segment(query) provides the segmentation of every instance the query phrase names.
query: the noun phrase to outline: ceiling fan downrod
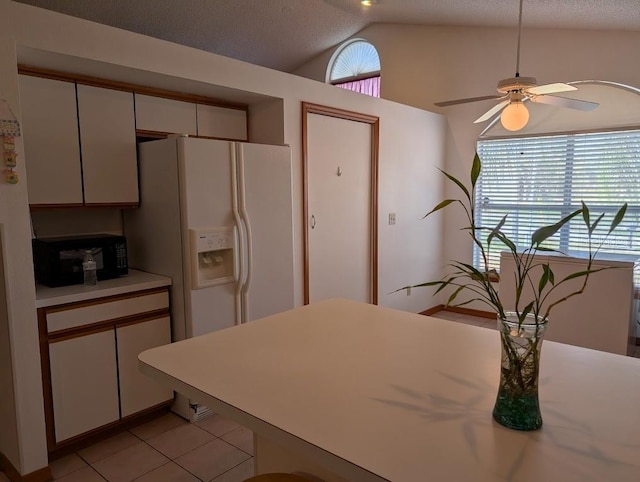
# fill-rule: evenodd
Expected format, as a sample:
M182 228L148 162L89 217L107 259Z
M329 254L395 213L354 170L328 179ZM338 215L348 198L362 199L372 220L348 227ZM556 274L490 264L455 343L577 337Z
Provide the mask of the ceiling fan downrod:
M522 20L523 0L520 0L519 7L518 33L517 48L516 71L515 76L516 78L520 77L519 71L520 53L521 38Z

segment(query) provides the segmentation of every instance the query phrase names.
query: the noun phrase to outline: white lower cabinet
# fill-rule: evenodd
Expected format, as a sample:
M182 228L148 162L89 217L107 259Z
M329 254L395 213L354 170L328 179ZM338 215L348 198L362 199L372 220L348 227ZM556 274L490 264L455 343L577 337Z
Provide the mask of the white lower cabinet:
M116 326L117 349L118 359L121 417L126 417L135 413L173 398L173 392L144 375L138 369L138 355L145 350L170 343L170 318L167 316L162 318L120 327Z
M113 426L120 421L169 404L173 399L173 391L166 389L141 373L138 368L138 355L145 350L170 343L171 337L168 290L164 288L104 298L90 302L79 302L58 307L40 308L39 313L43 359L45 375L45 406L49 450L54 451L64 445Z
M49 344L49 352L54 420L56 442L71 438L100 426L119 420L118 384L114 330L110 330L54 342Z

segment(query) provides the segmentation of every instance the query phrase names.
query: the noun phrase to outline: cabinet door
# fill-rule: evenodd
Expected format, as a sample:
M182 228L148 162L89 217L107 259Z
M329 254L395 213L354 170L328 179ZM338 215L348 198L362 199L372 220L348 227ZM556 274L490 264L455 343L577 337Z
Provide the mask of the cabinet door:
M80 153L79 146L76 101L76 88L74 83L23 75L19 76L26 168L28 181L28 196L30 205L81 205L83 201Z
M170 343L170 317L165 317L144 322L116 328L119 373L121 416L124 417L169 400L173 399L173 391L158 384L150 378L140 372L138 368L138 355L145 350Z
M119 419L117 373L114 330L110 330L49 343L49 352L55 433L57 443Z
M133 93L82 85L77 85L78 103L78 115L81 145L85 204L138 204L137 160Z
M222 107L198 104L197 107L197 120L198 136L213 137L236 140L247 141L247 118L246 111L238 109L226 108Z
M151 96L135 94L136 116L136 129L166 133L197 135L196 116L196 105L192 103Z

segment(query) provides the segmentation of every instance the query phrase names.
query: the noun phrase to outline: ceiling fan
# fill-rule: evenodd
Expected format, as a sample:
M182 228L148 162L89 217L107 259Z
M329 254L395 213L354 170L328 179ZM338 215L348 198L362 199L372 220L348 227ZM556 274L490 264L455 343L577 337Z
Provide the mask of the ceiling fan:
M519 71L521 31L522 27L522 12L523 0L520 0L516 70L515 77L498 81L497 90L500 94L438 102L434 105L441 107L493 99L497 99L501 101L473 122L480 123L488 120L501 111L501 123L507 130L514 131L522 129L527 123L529 119L529 113L524 103L528 101L587 111L595 109L600 104L553 95L564 92L574 91L578 89L571 85L563 83L555 83L543 85L537 85L536 79L532 77L520 77Z

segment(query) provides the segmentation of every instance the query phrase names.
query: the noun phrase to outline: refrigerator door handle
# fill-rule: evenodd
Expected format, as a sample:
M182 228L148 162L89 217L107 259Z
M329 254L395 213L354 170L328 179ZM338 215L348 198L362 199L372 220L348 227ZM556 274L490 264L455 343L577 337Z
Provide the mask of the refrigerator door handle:
M243 239L244 235L243 228L243 222L240 215L238 204L239 204L238 193L238 163L234 144L230 144L230 155L232 182L233 189L232 190L232 210L237 234L235 248L235 258L234 262L238 265L238 274L235 286L235 324L238 325L243 322L243 311L241 303L243 282L245 267L245 257L243 253L245 243Z
M252 267L252 239L251 226L246 208L245 189L244 162L242 151L242 145L238 143L236 156L238 169L238 188L239 210L243 225L245 234L246 248L245 252L246 256L245 263L246 267L245 272L245 278L241 288L241 301L242 311L241 322L245 323L249 321L248 304L248 291L251 283Z

